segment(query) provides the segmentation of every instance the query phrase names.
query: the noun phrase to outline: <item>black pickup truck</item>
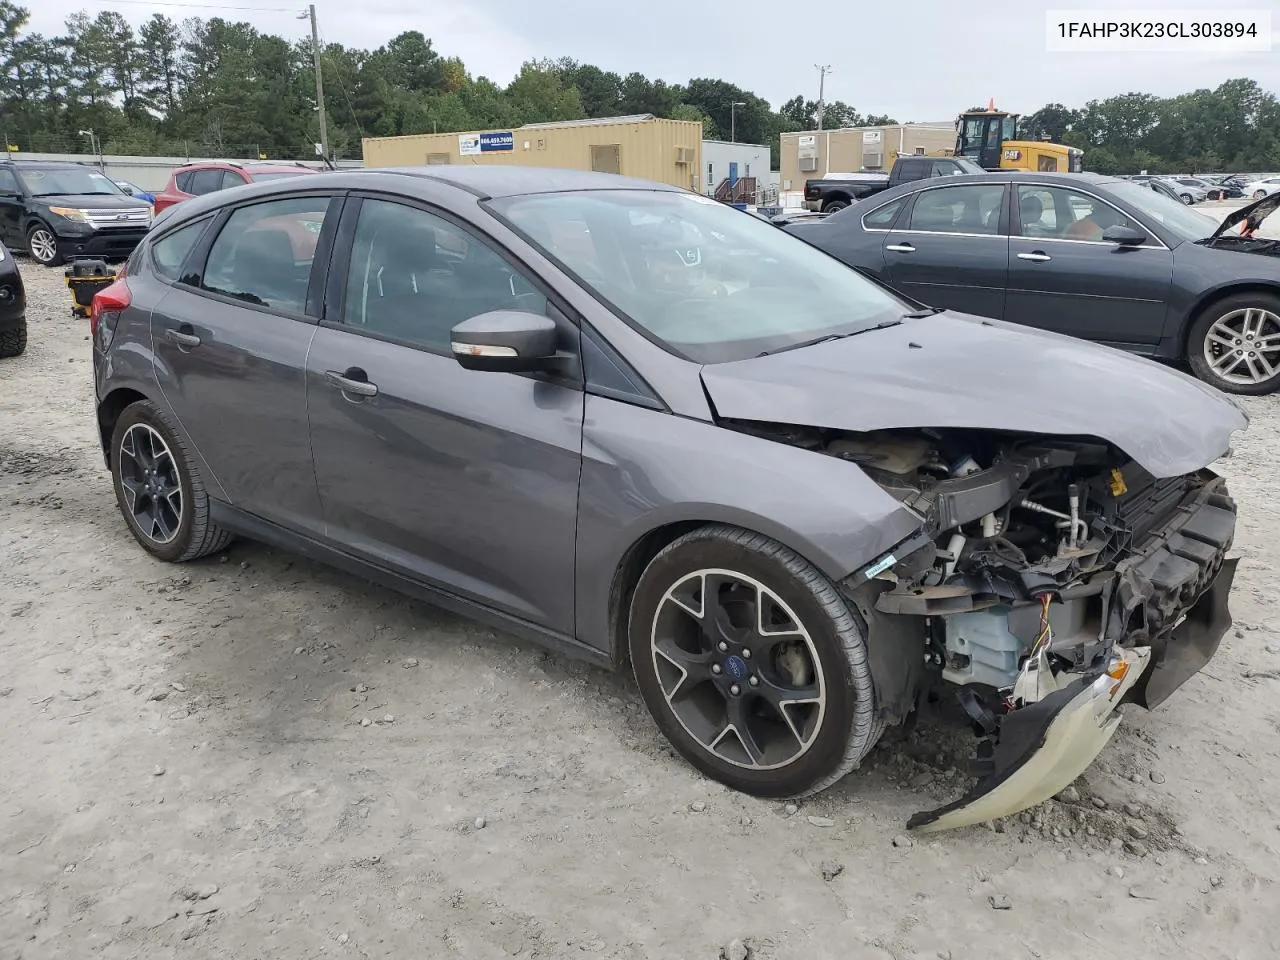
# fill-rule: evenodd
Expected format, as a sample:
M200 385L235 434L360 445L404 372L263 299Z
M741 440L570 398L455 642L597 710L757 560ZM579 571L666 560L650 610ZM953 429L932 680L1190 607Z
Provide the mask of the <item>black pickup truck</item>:
M987 172L970 159L959 157L942 158L919 156L898 157L889 174L872 174L829 175L823 178L806 180L804 195L804 207L810 211L834 212L864 198L902 183L935 177Z

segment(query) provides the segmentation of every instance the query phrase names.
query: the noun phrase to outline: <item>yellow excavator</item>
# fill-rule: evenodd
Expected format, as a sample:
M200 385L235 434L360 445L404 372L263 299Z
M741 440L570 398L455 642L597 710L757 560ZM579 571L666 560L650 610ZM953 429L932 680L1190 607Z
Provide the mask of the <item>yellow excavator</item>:
M1019 115L997 110L992 98L986 110L969 111L959 115L956 122L957 139L954 154L969 158L987 170L1014 170L1079 173L1083 168L1083 153L1081 149L1045 140L1023 140L1018 138L1017 128Z

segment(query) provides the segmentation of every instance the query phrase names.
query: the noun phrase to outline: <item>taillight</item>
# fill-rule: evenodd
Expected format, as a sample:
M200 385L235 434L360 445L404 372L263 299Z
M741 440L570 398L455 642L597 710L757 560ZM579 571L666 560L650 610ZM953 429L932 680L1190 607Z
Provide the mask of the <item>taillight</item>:
M131 293L124 279L124 268L122 267L115 281L95 294L90 309L90 321L91 335L96 335L102 319L109 314L119 314L131 305Z

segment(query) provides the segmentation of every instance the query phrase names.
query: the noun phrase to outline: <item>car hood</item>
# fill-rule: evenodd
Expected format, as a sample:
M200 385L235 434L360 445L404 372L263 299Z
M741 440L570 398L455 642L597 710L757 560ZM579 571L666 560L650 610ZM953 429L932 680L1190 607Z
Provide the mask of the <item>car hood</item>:
M1243 222L1248 218L1256 214L1260 220L1269 217L1280 205L1280 192L1277 192L1238 209L1229 215L1212 235L1211 239L1220 236L1229 229Z
M1203 468L1228 452L1232 434L1247 427L1248 417L1233 399L1198 380L1148 360L1065 336L960 314L943 313L819 344L745 360L704 366L700 375L717 414L725 418L863 432L895 428L966 428L1003 430L1048 435L1091 436L1114 444L1156 477L1172 477Z
M34 198L40 202L52 206L60 206L88 210L118 210L123 211L147 209L148 205L133 197L122 195L44 195Z

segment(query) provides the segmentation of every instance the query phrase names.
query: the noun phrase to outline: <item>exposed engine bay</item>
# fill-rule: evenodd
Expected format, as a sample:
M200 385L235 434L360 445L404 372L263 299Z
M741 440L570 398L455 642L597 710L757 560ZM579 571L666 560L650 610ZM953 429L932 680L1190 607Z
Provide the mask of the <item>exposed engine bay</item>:
M989 795L1035 761L1046 740L1073 731L1060 751L1073 759L1042 770L1035 786L1020 785L1022 809L1063 788L1091 762L1118 724L1122 699L1153 707L1205 665L1231 622L1225 606L1236 563L1225 558L1234 536L1235 508L1223 480L1208 470L1158 480L1114 446L1097 439L1030 436L986 430L890 430L861 434L752 423L735 427L852 462L920 519L921 533L841 584L866 623L881 715L887 722L904 722L926 694L949 686L983 739L975 765L980 787L961 802L915 818L911 825L931 829L963 825L994 809Z
M1216 249L1225 249L1265 255L1280 256L1280 241L1272 239L1256 237L1246 237L1233 234L1225 234L1197 242L1201 245Z

